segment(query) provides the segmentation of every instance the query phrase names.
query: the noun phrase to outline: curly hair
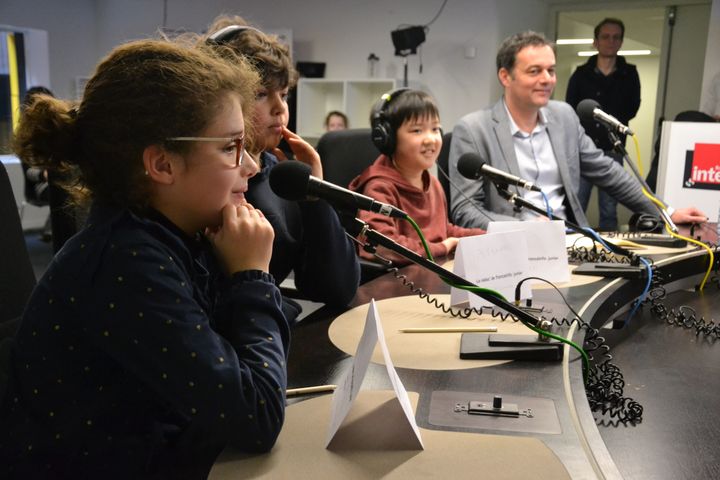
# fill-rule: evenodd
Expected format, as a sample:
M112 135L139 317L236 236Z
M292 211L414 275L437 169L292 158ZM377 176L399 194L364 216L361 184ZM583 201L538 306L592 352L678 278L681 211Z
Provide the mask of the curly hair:
M127 43L116 48L98 64L79 105L44 95L37 95L25 111L13 140L13 148L19 157L30 164L53 170L72 172L72 179L65 186L78 202L92 200L124 207L144 208L150 200L150 182L144 174L143 152L147 146L160 144L170 151L185 153L193 146L182 142L166 142L167 137L182 136L196 136L208 126L231 94L239 94L245 119L250 119L255 93L259 84L259 75L240 58L236 58L234 67L224 59L229 53L188 43L163 40L142 40Z
M276 35L270 35L250 26L246 20L240 16L233 16L221 15L214 20L203 37L203 41L207 42L210 35L226 27L236 25L249 27L221 43L231 48L238 54L245 56L258 71L261 76L261 81L264 86L276 90L291 88L296 85L298 74L293 65L288 46L282 43Z

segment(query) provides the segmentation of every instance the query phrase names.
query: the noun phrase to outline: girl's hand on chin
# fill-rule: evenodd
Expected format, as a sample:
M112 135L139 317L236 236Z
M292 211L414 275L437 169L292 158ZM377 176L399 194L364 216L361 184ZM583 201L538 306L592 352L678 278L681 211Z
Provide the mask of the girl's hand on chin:
M269 264L272 252L272 245L274 237L274 232L272 227L261 211L254 208L248 202L244 202L240 206L226 205L223 209L223 223L214 231L208 230L208 238L213 245L219 258L225 267L229 274L246 270L260 270L269 273Z

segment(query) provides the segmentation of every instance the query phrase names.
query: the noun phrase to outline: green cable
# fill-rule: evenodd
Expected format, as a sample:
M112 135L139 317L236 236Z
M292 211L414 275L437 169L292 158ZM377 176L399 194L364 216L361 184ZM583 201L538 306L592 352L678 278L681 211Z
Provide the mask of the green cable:
M534 326L528 323L521 319L519 319L526 327L534 331L540 335L546 336L559 341L568 345L572 347L578 351L582 356L585 367L583 374L584 382L587 382L587 377L589 373L590 369L590 363L589 358L587 354L584 349L570 340L560 336L541 329Z
M500 293L494 290L480 287L475 285L471 286L459 285L455 284L446 278L441 276L440 278L449 286L472 292L486 293L506 301L508 300ZM409 216L405 217L411 224L417 233L422 243L428 259L434 262L434 259L426 242L426 240L421 230L415 221Z

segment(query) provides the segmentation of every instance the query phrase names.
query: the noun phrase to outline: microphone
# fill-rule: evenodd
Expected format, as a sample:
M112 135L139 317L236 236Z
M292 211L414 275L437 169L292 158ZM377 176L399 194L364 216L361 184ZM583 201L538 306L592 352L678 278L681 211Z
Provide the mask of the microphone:
M476 180L483 176L487 177L493 181L499 183L515 185L531 191L541 192L540 188L531 182L516 176L490 166L481 158L479 154L473 152L469 152L464 154L459 158L457 167L460 174L469 179Z
M617 132L624 135L634 135L634 132L627 126L623 124L613 116L603 111L597 101L590 99L583 99L577 106L576 111L580 119L587 122L596 121Z
M342 209L365 210L395 218L407 218L408 216L405 212L391 205L376 201L372 198L341 187L310 175L311 170L309 166L299 161L286 160L276 165L271 169L269 180L270 186L274 193L287 200L296 201L304 199L308 196L321 198Z

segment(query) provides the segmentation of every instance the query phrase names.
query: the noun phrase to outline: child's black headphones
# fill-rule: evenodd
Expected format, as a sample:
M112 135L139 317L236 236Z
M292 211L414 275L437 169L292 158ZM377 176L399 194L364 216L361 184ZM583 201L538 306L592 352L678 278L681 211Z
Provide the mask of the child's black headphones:
M261 31L254 27L247 25L229 25L219 30L208 37L205 43L212 44L224 44L228 42L245 31L252 30L261 33Z
M393 154L396 146L396 133L390 124L387 115L387 109L392 101L410 88L402 87L383 94L373 107L371 117L371 136L374 144L380 152L388 156Z

